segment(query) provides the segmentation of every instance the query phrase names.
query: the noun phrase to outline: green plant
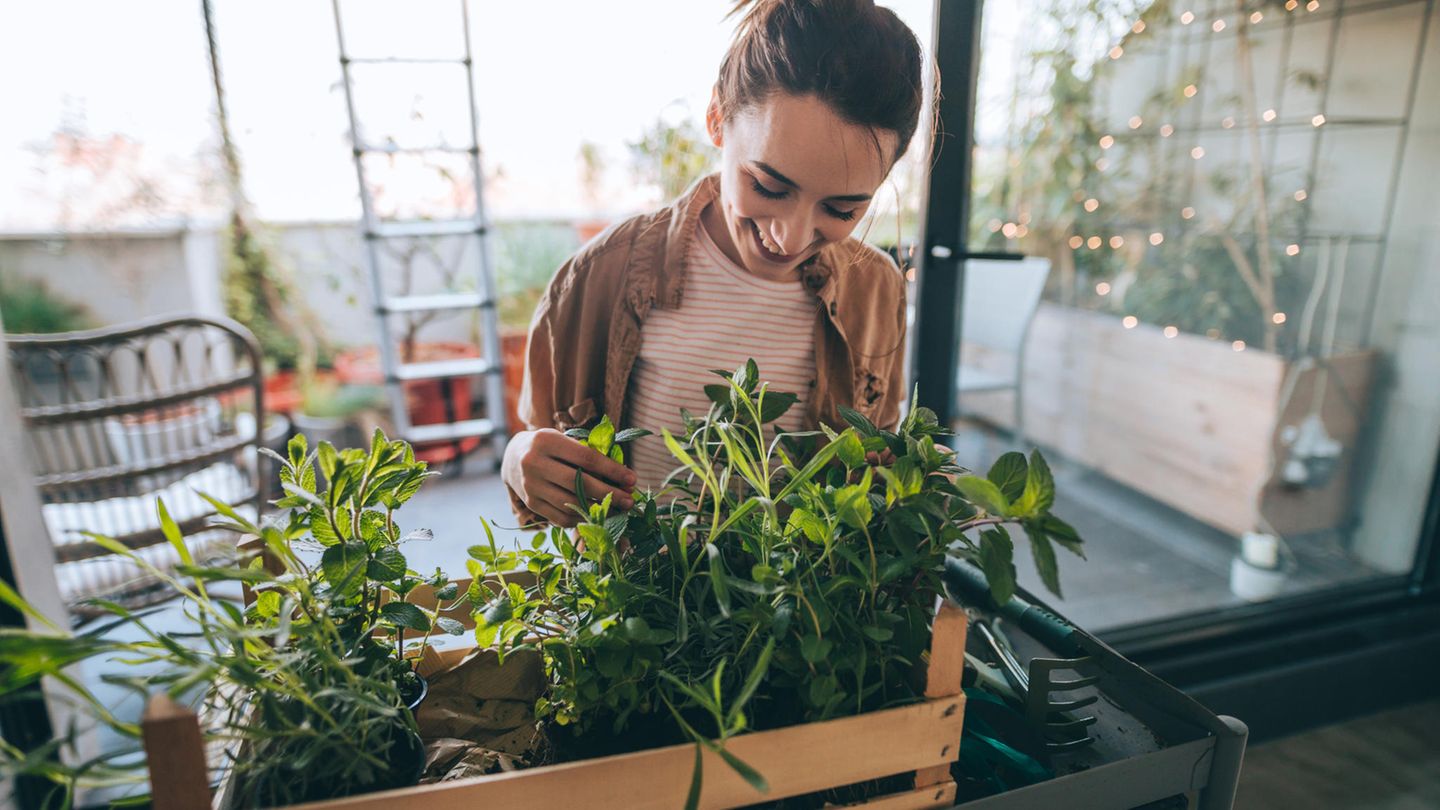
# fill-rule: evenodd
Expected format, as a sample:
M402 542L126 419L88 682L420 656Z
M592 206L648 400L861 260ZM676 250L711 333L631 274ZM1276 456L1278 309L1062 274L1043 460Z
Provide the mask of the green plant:
M302 411L308 416L347 419L367 410L383 408L385 404L385 395L382 387L374 385L346 385L332 379L312 379L301 385Z
M535 309L551 278L579 246L575 230L567 223L537 222L515 222L498 225L495 229L494 245L496 258L499 317L503 328L514 330L527 330Z
M63 764L57 756L75 747L75 728L28 754L6 743L0 751L0 771L42 778L56 785L55 804L69 807L78 788L144 783L139 726L120 720L65 669L78 662L102 656L159 667L152 675L106 674L106 679L144 696L164 691L176 700L193 702L196 690L203 690L205 739L224 742L237 757L232 762L237 807L278 806L414 784L423 754L409 707L421 688L410 659L435 631L462 634L459 623L404 600L421 583L434 587L440 602L463 599L441 570L426 578L408 568L398 546L409 540L429 538L428 530L402 534L393 516L431 474L404 442L390 441L377 430L370 449L337 451L326 443L309 452L303 435L292 440L282 461L281 480L287 494L276 505L290 510L286 521L257 526L223 502L205 496L222 516L215 525L260 537L265 553L236 567L196 566L162 502L158 506L162 529L181 560L174 573L160 570L125 546L96 534L91 539L176 588L196 629L181 639L152 630L145 615L102 600L95 602L116 618L75 635L49 624L12 591L0 584L0 600L45 624L43 630L0 629L0 694L13 701L46 676L61 685L92 722L104 725L135 744L87 762ZM220 582L243 582L256 594L247 610L212 595L209 588ZM105 633L121 622L138 626L146 638L137 642L108 641ZM321 551L317 562L297 553L309 545ZM406 630L420 643L406 649Z
M28 279L8 281L0 275L0 320L6 331L12 334L33 333L59 333L92 328L95 324L93 317L87 309L56 294L41 282Z
M665 202L675 199L697 179L707 173L717 157L717 151L710 145L707 137L687 116L678 123L671 123L663 117L658 120L635 141L629 143L636 178L641 182L655 186L660 192Z
M680 468L662 492L640 494L629 513L613 513L609 497L584 509L574 538L557 528L536 537L530 548L501 552L494 542L470 548L477 643L505 652L523 647L539 648L552 686L536 708L562 754L573 756L692 740L698 746L692 804L700 786L700 746L714 750L761 791L764 776L723 749L725 740L740 732L854 714L915 699L910 673L929 644L928 624L946 555L959 554L980 563L997 598L1008 599L1015 582L1009 526L1023 526L1047 587L1060 591L1053 544L1081 553L1075 531L1050 513L1055 486L1041 455L1005 454L984 478L967 474L934 444L942 430L930 410L913 406L897 432L882 431L857 412L844 410L847 430L783 435L768 427L797 401L793 394L769 391L752 361L705 390L713 404L703 417L687 416L684 436L662 435ZM623 459L619 445L645 434L635 430L616 432L607 417L591 430L572 433L598 452ZM535 576L530 589L505 577L517 567ZM487 576L501 583L496 593L478 584ZM590 503L576 479L580 503Z

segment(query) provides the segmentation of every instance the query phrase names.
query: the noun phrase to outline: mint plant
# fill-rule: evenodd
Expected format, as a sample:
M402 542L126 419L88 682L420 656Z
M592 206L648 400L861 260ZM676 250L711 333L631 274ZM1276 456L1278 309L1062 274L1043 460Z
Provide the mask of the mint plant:
M706 390L713 404L703 418L687 415L684 436L661 435L684 472L660 493L640 493L628 513L612 511L609 498L588 505L574 536L557 528L536 536L530 547L501 552L493 541L470 549L477 642L502 651L538 648L550 679L550 691L536 706L562 756L573 756L688 741L697 743L693 804L700 787L700 746L714 750L758 789L765 790L764 775L724 750L724 741L738 733L864 712L915 700L912 672L929 645L929 620L947 554L972 558L987 572L995 597L1007 600L1014 590L1012 527L1025 530L1047 587L1059 592L1053 543L1080 554L1080 540L1070 527L1050 513L1055 487L1042 455L1005 454L984 477L967 474L935 442L943 433L932 411L914 406L896 432L881 430L856 411L845 410L846 430L782 435L771 424L797 401L793 394L770 391L752 360ZM606 419L582 437L599 451L611 453L619 436ZM505 578L516 568L534 575L530 588ZM501 584L496 591L478 584L487 575Z

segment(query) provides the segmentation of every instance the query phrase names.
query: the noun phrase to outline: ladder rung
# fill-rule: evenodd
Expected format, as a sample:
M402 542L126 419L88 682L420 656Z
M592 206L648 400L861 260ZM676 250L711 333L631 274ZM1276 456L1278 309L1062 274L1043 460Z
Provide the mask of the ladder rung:
M463 57L342 57L341 62L347 64L443 64L470 65L470 60Z
M483 358L462 358L446 360L404 364L398 367L393 376L394 380L405 381L473 376L491 373L494 368L490 362Z
M451 423L411 426L404 434L405 439L413 443L419 443L452 440L493 435L495 431L493 420L482 418Z
M424 220L420 221L383 223L366 232L367 238L399 238L433 236L444 236L478 234L484 232L485 227L472 219L462 220Z
M425 146L404 146L396 144L377 145L373 144L361 144L353 148L357 154L373 153L396 154L450 153L459 154L466 154L479 151L477 146L458 146L441 144Z
M381 312L394 313L401 313L480 308L491 304L481 293L450 293L446 294L391 297L384 300L379 308Z

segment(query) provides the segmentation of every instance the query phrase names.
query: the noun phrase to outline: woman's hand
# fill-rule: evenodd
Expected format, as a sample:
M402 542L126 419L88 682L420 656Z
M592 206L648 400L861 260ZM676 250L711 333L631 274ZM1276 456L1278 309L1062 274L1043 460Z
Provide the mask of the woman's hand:
M554 524L568 528L579 523L579 515L573 510L578 497L575 490L576 472L580 471L586 497L598 502L608 494L613 496L612 505L623 511L633 506L633 499L630 493L636 482L635 472L553 428L516 433L507 446L502 464L502 479L532 511Z

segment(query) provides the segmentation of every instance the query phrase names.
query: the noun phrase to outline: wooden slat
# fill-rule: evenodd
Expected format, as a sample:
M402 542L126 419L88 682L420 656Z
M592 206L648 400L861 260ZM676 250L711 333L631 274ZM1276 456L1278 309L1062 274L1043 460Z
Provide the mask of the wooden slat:
M744 735L731 739L727 749L759 770L769 780L770 792L759 794L717 756L706 751L701 808L725 808L814 792L835 786L946 763L955 758L963 720L963 695L852 717ZM465 810L476 807L569 807L581 796L587 810L672 810L685 804L696 750L693 745L680 745L633 753L374 794L342 800L302 805L307 810Z
M935 699L962 694L962 682L966 636L968 624L965 612L956 602L937 596L936 616L932 624L931 648L926 668L925 697ZM949 763L958 757L959 734L954 739L950 759L943 764L916 770L913 783L918 791L926 791L948 785L952 797L955 789Z
M864 810L931 810L950 807L954 804L957 788L953 780L941 784L937 784L904 792L873 798L859 805Z
M211 799L205 748L196 714L160 692L147 701L141 725L151 784L151 804L154 810L192 810L208 807Z
M1236 534L1258 528L1262 496L1264 515L1282 535L1339 525L1351 507L1345 495L1350 464L1347 456L1337 477L1325 489L1287 490L1271 480L1270 454L1280 425L1296 423L1310 405L1317 369L1301 370L1288 408L1280 414L1280 395L1291 366L1283 357L1251 347L1236 353L1229 343L1184 333L1168 340L1152 325L1124 329L1114 316L1042 303L1032 324L1026 356L1024 406L1028 438L1221 530ZM1343 353L1330 360L1338 372L1331 376L1322 411L1330 433L1352 449L1359 429L1339 389L1363 410L1374 365L1373 351ZM966 394L965 411L1005 428L1013 424L1013 392ZM1014 367L1014 356L968 344L963 349L966 364L997 373Z

